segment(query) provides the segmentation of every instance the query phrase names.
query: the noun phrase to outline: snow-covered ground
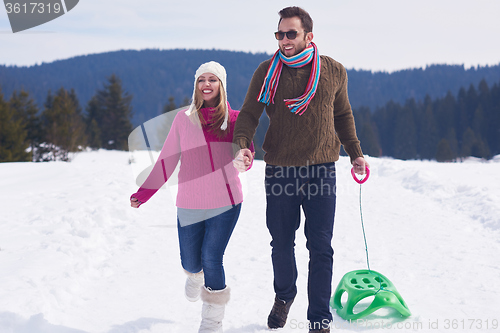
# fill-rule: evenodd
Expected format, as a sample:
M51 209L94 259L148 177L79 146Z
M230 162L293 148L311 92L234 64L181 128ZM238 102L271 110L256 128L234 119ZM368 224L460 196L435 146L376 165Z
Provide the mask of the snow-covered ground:
M184 275L180 265L176 227L176 215L170 191L161 191L137 211L129 207L129 197L137 188L127 152L99 151L77 154L72 163L0 163L0 333L158 333L197 332L202 304L189 302L183 297ZM395 311L380 310L359 322L347 323L334 313L336 331L386 330L432 332L500 330L500 161L499 157L489 162L470 159L462 163L443 163L370 158L372 177L362 187L362 202L371 268L387 276L396 286L412 312L411 318L401 318ZM273 302L272 272L270 257L270 238L265 223L264 163L256 160L253 168L245 176L247 193L240 218L226 252L225 263L228 285L232 287L232 299L227 308L224 322L225 332L267 332L266 319ZM335 251L334 289L345 272L367 267L359 213L359 186L351 178L348 158L341 158L337 164L338 178L338 200L333 244ZM288 325L280 332L306 332L306 282L308 257L303 231L298 229L296 252L299 268L298 295L290 311Z

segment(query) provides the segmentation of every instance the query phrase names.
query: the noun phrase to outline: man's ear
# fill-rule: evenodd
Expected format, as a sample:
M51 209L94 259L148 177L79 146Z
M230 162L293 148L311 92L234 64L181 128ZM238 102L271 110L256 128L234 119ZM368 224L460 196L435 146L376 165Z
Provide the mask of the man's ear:
M313 38L314 37L312 32L308 32L305 37L307 45L308 45L312 42Z

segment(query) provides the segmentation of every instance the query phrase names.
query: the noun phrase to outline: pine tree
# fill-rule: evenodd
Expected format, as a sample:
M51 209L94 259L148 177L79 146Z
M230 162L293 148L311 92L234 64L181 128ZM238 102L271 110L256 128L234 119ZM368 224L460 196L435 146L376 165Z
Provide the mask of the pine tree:
M23 90L21 90L18 94L15 90L9 101L9 106L14 112L17 117L22 120L22 123L27 132L27 140L31 150L31 154L34 152L42 137L40 119L38 115L38 108L32 98L30 98L29 93Z
M488 157L490 157L491 152L495 153L495 146L499 145L495 140L495 132L500 131L500 122L496 121L498 116L495 111L493 91L489 89L488 85L484 79L479 84L478 88L479 94L479 105L475 112L473 122L473 128L476 134L480 136L484 145L485 151L488 151Z
M472 148L471 156L487 159L491 157L489 148L486 142L480 137L476 137L476 140Z
M467 127L463 135L460 156L465 157L472 156L482 158L490 158L490 150L486 141L483 136L484 130L483 131L484 124L484 120L482 108L480 105L476 110L474 114L472 122L471 127Z
M455 98L451 92L449 91L446 96L442 99L438 100L436 104L436 109L435 116L438 127L439 133L447 133L450 128L456 128L456 123L455 118L456 111L455 111L457 103Z
M466 107L467 94L465 88L461 87L459 91L457 101L457 113L456 130L459 135L458 140L462 145L462 135L464 134L467 127L470 126L470 120L468 119L467 106Z
M363 138L361 142L362 148L365 153L370 156L377 157L381 156L381 150L376 133L376 131L374 128L375 125L371 122L364 122L362 131L363 133Z
M132 115L132 109L131 104L132 96L123 90L121 80L114 74L108 78L108 83L92 97L87 107L87 114L86 121L91 144L92 147L99 148L126 150L128 146L128 137L132 131L132 125L131 121Z
M421 158L426 159L433 159L436 154L436 149L439 139L437 125L434 114L433 105L431 98L427 95L425 99L423 107L424 107L423 115L420 115L421 122L420 120L419 141L419 154Z
M436 151L436 160L439 162L448 162L453 160L454 159L454 155L450 146L449 142L445 139L441 139L437 146Z
M488 116L488 120L490 123L490 130L488 136L488 141L490 146L491 152L494 155L500 154L500 84L494 84L491 89L491 110Z
M476 89L472 83L467 91L466 100L466 105L469 117L469 121L471 121L475 110L477 106L479 103L479 97Z
M478 86L479 96L479 104L481 104L485 109L489 109L491 106L491 99L490 90L486 81L484 80L485 79L481 80Z
M0 91L0 162L11 162L30 161L30 154L26 152L28 145L26 140L27 134L23 124L23 119L15 114L15 112L4 100L3 94Z
M176 109L177 107L175 103L175 100L173 96L170 96L168 99L168 104L165 104L164 108L163 109L163 113L165 113Z
M42 126L44 134L45 144L45 150L41 149L40 153L37 157L37 160L58 160L69 161L69 152L74 152L86 144L85 129L80 107L74 91L69 92L62 88L57 91L56 96L52 96L50 90L47 98L46 107L42 114ZM49 154L45 155L48 150Z
M369 108L364 107L360 107L359 109L353 110L354 118L355 116L356 131L362 147L363 152L367 155L377 157L381 155L381 151L379 143L378 136L376 132L376 126L371 117L371 112Z
M384 106L376 110L373 116L374 121L378 130L380 146L382 151L382 156L394 156L394 152L395 146L394 136L396 120L396 116L401 110L401 106L391 100Z
M472 156L473 146L475 145L476 141L476 137L473 130L472 130L469 126L465 131L462 137L462 143L461 147L460 154L461 157L465 157Z
M483 115L482 108L478 107L474 113L473 119L471 121L461 137L462 139L460 143L460 151L459 156L463 158L467 157L472 156L483 158L488 158L490 154L489 149L487 143L483 138L483 134L481 130L481 124L483 120Z
M472 123L472 128L474 132L476 140L472 148L472 156L489 159L490 155L490 150L488 144L486 140L486 136L488 132L488 123L485 118L482 105L480 104L475 111Z
M102 114L99 109L98 101L96 95L88 102L87 109L87 115L85 119L87 130L86 130L88 142L89 147L96 149L102 148L101 131L98 122Z
M472 128L476 135L482 137L484 133L486 133L487 132L486 127L487 129L486 121L482 105L479 105L475 110L474 115L472 121Z
M416 109L416 104L414 99L409 99L402 110L397 113L394 134L394 158L409 159L417 158L417 133L416 124L414 116Z
M450 128L447 133L445 139L447 140L453 155L453 158L451 159L456 159L459 155L459 146L457 138L457 136L455 128Z

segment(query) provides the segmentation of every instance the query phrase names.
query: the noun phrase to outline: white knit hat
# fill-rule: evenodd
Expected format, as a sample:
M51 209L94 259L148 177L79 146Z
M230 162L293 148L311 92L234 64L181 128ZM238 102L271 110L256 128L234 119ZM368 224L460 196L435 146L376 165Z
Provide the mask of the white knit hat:
M192 102L189 108L186 112L187 116L191 115L191 113L196 111L196 108L194 104L195 97L195 93L197 88L197 83L198 79L201 75L205 73L209 73L213 74L218 77L221 82L223 87L225 90L227 96L227 92L226 79L227 75L224 67L218 63L214 61L210 61L201 65L197 70L195 74L194 87L192 98ZM224 121L220 128L225 131L227 127L228 117L228 110L226 106L226 109Z

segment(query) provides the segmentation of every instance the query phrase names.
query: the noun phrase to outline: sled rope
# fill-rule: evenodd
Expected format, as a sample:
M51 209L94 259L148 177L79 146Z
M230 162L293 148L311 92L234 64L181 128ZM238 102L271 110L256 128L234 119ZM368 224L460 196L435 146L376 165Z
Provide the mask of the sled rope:
M369 254L368 250L366 237L364 225L362 209L362 186L360 183L359 200L360 212L361 222L364 240L365 246L366 256L367 266L369 271L371 271L369 261Z
M388 289L385 289L382 285L382 279L379 274L378 274L370 269L369 257L369 253L367 243L363 217L362 208L362 186L360 183L359 201L360 211L360 215L362 228L365 246L366 258L368 270L369 271L378 276L379 280L380 280L379 285L379 289L375 292L377 293L381 291L382 290L388 291L394 294L394 292Z

